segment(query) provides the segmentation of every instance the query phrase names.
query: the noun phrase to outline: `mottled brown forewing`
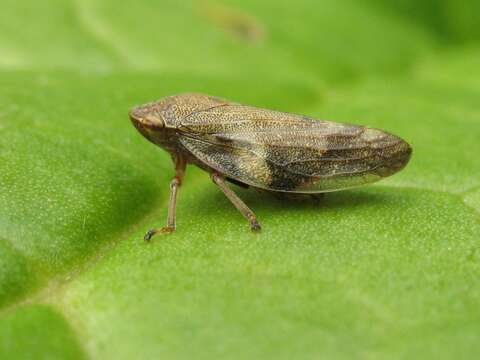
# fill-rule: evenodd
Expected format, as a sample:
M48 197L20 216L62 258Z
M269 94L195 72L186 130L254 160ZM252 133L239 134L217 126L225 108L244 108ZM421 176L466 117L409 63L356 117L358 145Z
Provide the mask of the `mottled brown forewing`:
M204 110L193 112L182 119L178 128L180 143L201 162L230 178L242 183L263 189L288 192L314 193L339 190L375 181L396 171L395 166L396 153L403 154L406 143L397 137L382 131L365 127L317 120L304 116L268 110L231 103L224 103Z

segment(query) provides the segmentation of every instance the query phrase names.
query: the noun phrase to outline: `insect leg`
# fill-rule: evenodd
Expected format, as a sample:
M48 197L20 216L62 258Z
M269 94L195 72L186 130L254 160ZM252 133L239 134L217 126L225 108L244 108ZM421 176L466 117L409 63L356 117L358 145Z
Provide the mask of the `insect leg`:
M155 235L161 233L170 233L175 230L176 210L177 197L178 189L181 185L185 171L186 165L186 161L182 157L178 156L174 158L176 175L173 178L170 183L170 196L169 201L167 222L167 226L160 228L150 229L145 235L143 240L148 241Z
M211 177L214 183L219 186L219 187L226 196L232 203L241 213L249 222L252 231L260 231L261 227L257 220L255 215L241 199L236 195L234 191L229 188L225 181L223 177L217 173L212 173Z

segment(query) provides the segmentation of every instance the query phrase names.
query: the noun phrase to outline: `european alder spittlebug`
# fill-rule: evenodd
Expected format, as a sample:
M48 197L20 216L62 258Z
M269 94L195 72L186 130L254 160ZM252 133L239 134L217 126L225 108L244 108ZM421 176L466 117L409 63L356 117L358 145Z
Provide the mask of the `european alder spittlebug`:
M398 172L408 163L412 150L408 143L396 136L377 129L361 126L318 120L305 116L258 108L198 93L187 93L163 98L157 101L133 108L129 114L131 120L140 133L152 142L167 150L172 156L176 172L170 184L171 189L166 227L149 230L145 236L146 241L156 234L174 231L177 193L180 186L188 163L194 164L210 173L213 181L249 222L252 230L261 230L255 215L247 206L227 185L227 181L243 186L281 193L300 194L314 194L341 190L373 182Z

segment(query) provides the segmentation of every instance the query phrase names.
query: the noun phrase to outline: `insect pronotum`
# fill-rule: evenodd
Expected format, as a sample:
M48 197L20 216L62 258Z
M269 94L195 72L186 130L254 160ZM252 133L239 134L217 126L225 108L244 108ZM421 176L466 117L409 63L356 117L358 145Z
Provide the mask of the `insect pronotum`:
M175 230L177 192L182 183L187 163L194 164L210 173L213 181L249 222L252 230L261 230L255 215L227 184L227 181L240 185L279 193L312 194L341 190L373 182L398 172L408 163L412 150L408 143L396 136L377 129L361 126L318 120L305 116L258 108L198 93L186 93L165 98L133 108L128 115L139 132L150 141L162 147L171 154L175 168L175 175L171 181L167 226L150 230L145 234L145 241L159 233L168 233Z

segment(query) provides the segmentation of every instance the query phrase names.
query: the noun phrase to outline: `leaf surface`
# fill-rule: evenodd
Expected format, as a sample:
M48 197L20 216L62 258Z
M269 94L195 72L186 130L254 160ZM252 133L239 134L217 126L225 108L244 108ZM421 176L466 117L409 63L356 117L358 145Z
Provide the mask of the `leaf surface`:
M472 358L480 351L480 249L480 109L478 102L480 51L474 1L464 0L461 5L445 0L427 6L416 2L298 1L294 7L288 1L139 1L129 7L113 1L45 1L40 4L3 0L0 22L0 358L130 359L135 358L413 358ZM406 138L414 149L412 161L403 172L372 186L328 195L319 202L284 201L250 190L234 189L256 213L263 227L261 234L251 234L246 223L203 171L190 166L179 196L177 232L146 244L141 240L146 229L164 224L172 165L167 153L144 140L131 125L126 113L134 105L184 91L200 91L244 103L321 118L382 128Z

